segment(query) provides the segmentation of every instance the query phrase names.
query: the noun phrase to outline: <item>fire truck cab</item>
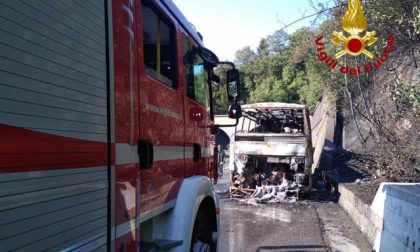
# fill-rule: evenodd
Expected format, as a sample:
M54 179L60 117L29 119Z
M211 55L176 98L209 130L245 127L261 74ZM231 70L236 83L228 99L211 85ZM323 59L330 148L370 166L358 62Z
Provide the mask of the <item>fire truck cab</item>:
M220 79L212 71L220 63L216 55L204 47L201 36L170 0L76 0L72 1L0 1L0 159L0 247L2 251L38 251L42 250L85 251L145 251L153 250L183 251L215 251L217 247L219 202L212 186L217 180L215 133L211 87L212 81ZM232 103L229 113L232 118L239 118L241 107L237 104L239 76L232 63L227 75L228 85L227 91Z

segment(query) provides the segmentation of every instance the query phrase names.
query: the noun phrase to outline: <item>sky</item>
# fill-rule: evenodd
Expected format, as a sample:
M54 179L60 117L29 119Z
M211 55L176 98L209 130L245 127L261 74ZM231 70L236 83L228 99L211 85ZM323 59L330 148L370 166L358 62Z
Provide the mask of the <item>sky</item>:
M203 36L203 40L206 47L218 55L220 60L234 60L235 51L249 45L255 51L261 39L271 34L298 19L316 12L310 4L310 0L203 0L172 0L181 11ZM309 26L312 19L306 19L292 26L288 27L285 31L291 33L301 26ZM327 0L314 0L313 2L321 2L325 3L332 2Z

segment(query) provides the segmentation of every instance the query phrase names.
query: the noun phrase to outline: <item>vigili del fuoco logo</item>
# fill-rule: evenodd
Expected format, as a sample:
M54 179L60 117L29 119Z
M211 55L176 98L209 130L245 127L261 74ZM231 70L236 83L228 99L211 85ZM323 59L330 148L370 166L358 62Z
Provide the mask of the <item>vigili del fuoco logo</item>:
M362 8L361 0L348 0L348 7L342 19L342 27L345 32L341 31L340 32L334 31L332 41L340 50L332 58L324 51L325 45L322 41L324 36L319 36L315 41L317 48L319 61L323 62L333 69L337 69L339 66L340 73L354 75L361 74L363 71L367 73L371 72L373 68L378 68L387 61L392 50L394 42L394 35L389 35L387 39L387 45L382 54L373 61L364 62L363 64L354 66L346 65L340 66L338 60L340 58L345 55L358 56L362 54L366 56L370 59L374 59L375 57L374 53L369 50L369 47L375 44L378 39L375 31L368 31L367 28L368 24Z

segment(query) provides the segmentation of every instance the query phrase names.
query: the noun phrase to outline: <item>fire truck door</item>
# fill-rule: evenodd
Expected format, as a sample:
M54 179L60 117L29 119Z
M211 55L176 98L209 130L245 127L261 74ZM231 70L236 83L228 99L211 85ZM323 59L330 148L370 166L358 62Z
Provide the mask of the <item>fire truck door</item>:
M140 221L151 217L154 208L164 209L174 203L181 180L184 175L184 125L183 94L180 90L178 81L176 57L176 35L174 23L167 15L163 14L159 6L152 5L147 2L143 1L141 5L142 40L139 51L144 54L138 59L140 68L139 87L140 137L139 141L140 155Z
M187 97L186 100L186 117L187 125L191 125L194 130L194 137L189 137L189 133L187 128L186 139L187 145L192 147L192 164L188 165L188 161L187 161L186 171L186 175L193 175L197 174L204 175L208 175L209 160L211 153L209 146L210 126L210 95L208 81L208 74L203 59L198 55L194 55L191 64L184 66L184 71L186 86Z

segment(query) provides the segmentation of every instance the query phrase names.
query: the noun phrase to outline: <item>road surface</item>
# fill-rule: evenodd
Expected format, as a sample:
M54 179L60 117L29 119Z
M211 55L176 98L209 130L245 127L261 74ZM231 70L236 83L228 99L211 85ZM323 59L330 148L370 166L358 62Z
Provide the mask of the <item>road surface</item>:
M319 202L307 200L295 203L265 204L253 205L230 198L225 194L221 193L221 212L220 221L221 225L219 247L219 252L234 252L251 251L255 252L316 251L368 252L372 251L372 247L339 205L329 201ZM223 192L227 190L228 172L225 168L223 177L216 186L216 191Z

